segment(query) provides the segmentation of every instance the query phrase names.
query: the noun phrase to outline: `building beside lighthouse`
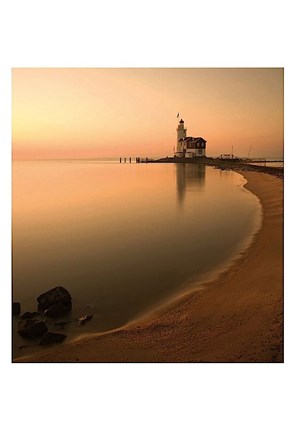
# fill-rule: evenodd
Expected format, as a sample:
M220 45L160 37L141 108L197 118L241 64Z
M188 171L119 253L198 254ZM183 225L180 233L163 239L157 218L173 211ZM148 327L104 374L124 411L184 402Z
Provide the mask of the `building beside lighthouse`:
M183 118L179 122L177 129L177 141L176 146L175 157L187 158L206 157L206 141L201 137L187 137L187 129L185 128Z

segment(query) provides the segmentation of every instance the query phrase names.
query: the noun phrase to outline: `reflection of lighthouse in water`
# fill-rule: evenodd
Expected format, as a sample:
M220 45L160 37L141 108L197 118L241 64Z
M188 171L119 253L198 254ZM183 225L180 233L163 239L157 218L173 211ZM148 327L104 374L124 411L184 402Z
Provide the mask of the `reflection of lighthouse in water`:
M185 196L185 191L195 192L199 192L203 190L205 182L205 174L206 166L203 164L185 164L179 163L181 164L175 164L176 168L176 178L178 201L179 205L182 206Z

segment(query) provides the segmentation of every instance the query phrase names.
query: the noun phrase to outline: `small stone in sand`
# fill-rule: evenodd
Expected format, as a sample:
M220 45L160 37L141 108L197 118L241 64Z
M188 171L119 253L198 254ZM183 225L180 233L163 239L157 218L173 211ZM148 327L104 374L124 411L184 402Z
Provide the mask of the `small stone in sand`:
M88 321L92 319L93 317L93 315L89 315L87 314L79 318L79 320L78 320L80 325L84 325L86 321Z

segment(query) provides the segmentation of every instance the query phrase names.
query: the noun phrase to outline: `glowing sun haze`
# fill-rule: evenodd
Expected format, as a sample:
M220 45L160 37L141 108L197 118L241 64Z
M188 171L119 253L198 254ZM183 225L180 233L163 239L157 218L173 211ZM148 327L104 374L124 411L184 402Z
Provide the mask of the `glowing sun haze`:
M201 136L207 140L207 156L217 156L222 153L230 153L233 145L235 154L246 157L251 145L251 156L264 157L282 157L284 133L283 104L283 69L255 69L193 69L189 68L163 69L84 69L80 68L54 69L17 69L12 71L13 159L84 158L130 156L172 156L176 139L177 113L183 118L188 129L188 136Z

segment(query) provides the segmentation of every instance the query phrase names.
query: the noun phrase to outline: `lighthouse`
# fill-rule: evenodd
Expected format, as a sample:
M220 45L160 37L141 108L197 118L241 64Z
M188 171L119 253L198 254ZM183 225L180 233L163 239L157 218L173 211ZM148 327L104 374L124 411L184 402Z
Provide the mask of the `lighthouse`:
M185 128L183 119L181 119L176 130L177 132L177 141L176 146L175 157L184 158L195 158L206 157L206 145L207 141L201 137L187 137L186 132L187 134L187 129Z
M182 143L186 136L187 129L184 126L184 122L182 118L179 122L177 129L176 128L177 134L176 152L176 156L181 157L182 157L183 153Z

